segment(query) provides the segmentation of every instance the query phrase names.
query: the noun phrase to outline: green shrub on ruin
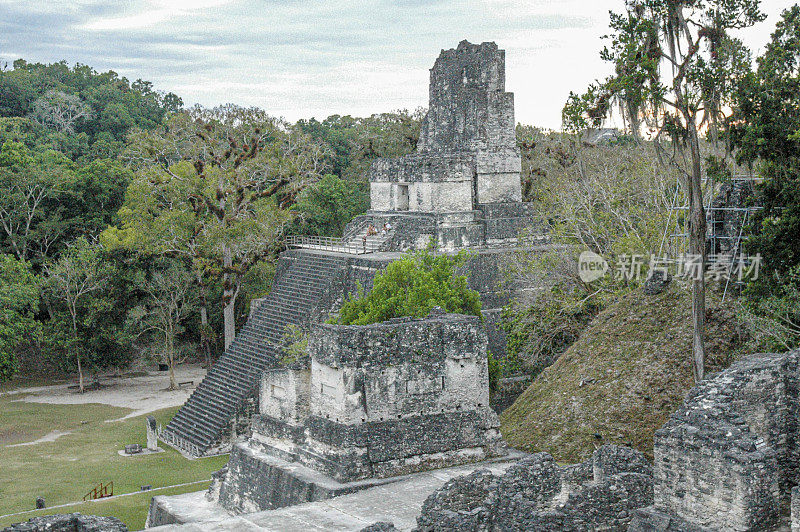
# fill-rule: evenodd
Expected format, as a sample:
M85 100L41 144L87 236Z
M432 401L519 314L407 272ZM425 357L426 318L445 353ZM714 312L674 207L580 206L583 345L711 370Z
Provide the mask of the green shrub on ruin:
M466 277L457 273L458 268L463 267L467 259L467 255L463 251L454 256L437 255L428 250L409 254L397 261L393 262L375 276L372 290L366 296L361 289L357 296L346 301L339 314L338 323L345 325L363 325L380 322L399 317L425 318L435 306L443 308L446 312L480 316L481 306L479 294L468 287Z

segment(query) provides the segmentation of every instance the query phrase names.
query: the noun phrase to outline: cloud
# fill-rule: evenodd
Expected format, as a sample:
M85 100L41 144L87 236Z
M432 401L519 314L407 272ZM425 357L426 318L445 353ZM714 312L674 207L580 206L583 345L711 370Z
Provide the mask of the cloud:
M622 10L623 0L343 0L51 0L36 2L25 0L0 0L0 59L11 60L22 57L30 61L84 63L100 70L112 69L130 79L150 79L158 89L177 92L188 104L214 105L231 101L244 105L255 105L293 120L314 115L319 119L334 113L359 115L427 105L428 70L442 49L451 48L464 38L474 42L495 41L506 50L507 89L515 92L517 120L548 127L559 127L561 108L570 90L580 91L594 79L606 76L609 68L597 57L607 28L609 9ZM782 0L763 0L763 5L777 4Z
M117 31L151 27L167 21L173 21L191 15L196 12L224 6L233 0L150 0L125 14L104 18L95 18L79 26L80 29L92 31Z

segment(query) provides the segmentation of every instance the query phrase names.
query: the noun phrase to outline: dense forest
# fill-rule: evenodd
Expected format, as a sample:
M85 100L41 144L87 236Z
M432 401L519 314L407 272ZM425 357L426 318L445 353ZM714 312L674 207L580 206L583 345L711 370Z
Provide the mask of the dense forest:
M4 316L0 325L0 378L7 379L21 367L27 372L87 372L126 367L135 360L176 361L192 355L209 361L218 354L235 326L243 320L251 298L263 296L269 286L274 259L286 234L338 235L350 218L369 208L365 172L373 158L406 154L415 148L422 111L388 113L362 118L334 115L320 122L312 118L292 124L258 110L229 105L214 109L186 108L178 95L157 91L149 81L130 81L112 71L100 73L85 65L29 63L20 59L0 70L0 211ZM210 208L220 194L232 198L224 207Z
M187 107L178 95L161 92L150 82L129 79L81 65L29 63L21 59L0 69L0 273L3 309L0 318L0 381L16 373L59 372L82 375L156 361L173 364L189 357L209 364L231 340L252 299L264 296L285 237L291 234L340 235L347 221L368 208L367 171L372 160L413 152L424 110L388 112L367 117L333 116L290 123L259 109L226 105L215 108ZM555 133L519 124L516 137L523 156L524 198L536 204L540 223L549 227L557 252L528 256L522 251L512 273L544 287L535 297L519 296L507 310L510 356L493 367L536 374L569 346L610 297L630 289L631 282L604 281L591 286L576 279L573 256L564 249L590 249L606 257L656 252L677 178L657 142L624 132L601 144L587 142L583 131L595 111L573 94L565 110L565 122L581 126ZM747 229L751 237L748 251L765 256L764 275L744 288L735 303L749 320L755 348L781 350L800 345L800 259L796 244L800 222L800 7L786 10L764 54L753 61L739 61L726 74L726 118L705 131L703 170L729 176L739 164L752 168L763 178L754 200L764 207Z

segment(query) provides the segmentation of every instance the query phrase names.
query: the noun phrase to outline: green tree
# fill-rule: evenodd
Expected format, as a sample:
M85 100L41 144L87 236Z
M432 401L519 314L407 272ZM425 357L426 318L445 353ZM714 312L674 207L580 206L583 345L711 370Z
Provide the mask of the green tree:
M193 281L193 274L178 261L173 260L165 267L160 268L152 274L150 278L141 282L140 287L147 294L145 304L136 314L143 325L144 330L155 330L163 337L163 359L169 366L170 390L177 389L174 371L176 363L176 339L183 331L182 324L193 307L193 299L191 289Z
M342 236L345 225L357 215L366 211L369 207L369 198L364 187L358 184L347 182L332 174L327 174L319 181L310 186L300 194L295 208L301 217L298 230L304 234L326 236Z
M765 259L760 277L749 284L745 292L746 305L753 316L757 336L764 339L760 349L790 349L800 345L800 252L796 241L800 233L800 5L795 5L783 12L764 54L757 59L757 70L742 77L728 124L730 140L740 162L756 166L764 181L756 187L758 203L762 208L754 213L746 246L747 253L760 255Z
M91 108L76 95L70 94L55 90L50 90L32 104L30 118L36 122L57 132L75 133L75 129L79 121L89 119L92 112Z
M35 278L26 263L18 260L9 255L0 255L0 382L10 379L17 370L17 361L16 350L19 345L31 339L38 329L38 325L34 318L38 311L39 299L39 288Z
M417 109L412 112L401 110L389 113L381 113L362 118L348 116L332 115L321 122L314 119L297 121L296 127L313 138L330 146L329 163L332 172L346 181L364 184L369 166L374 159L381 157L397 157L415 151L420 132L421 122L424 115L424 109Z
M390 263L383 271L376 274L371 291L366 295L359 293L358 297L350 299L344 303L338 317L338 323L345 325L362 325L380 322L399 317L426 317L434 307L438 306L449 312L480 316L481 305L479 295L476 291L469 289L466 276L457 274L457 269L465 265L467 258L466 254L462 252L454 256L442 255L435 255L428 251L420 251L408 255L397 261Z
M740 83L733 112L729 120L731 141L741 162L758 165L765 182L758 186L758 203L763 208L755 214L748 249L762 254L769 262L764 266L783 276L800 263L800 250L797 245L797 236L800 231L800 7L796 5L784 12L763 55L757 59L758 71L748 73Z
M5 141L0 152L0 226L3 232L0 241L3 251L13 253L19 260L29 260L34 254L45 255L53 242L61 237L67 228L61 223L63 207L57 200L74 179L73 163L57 151L33 152L19 142Z
M242 282L248 271L275 248L285 226L297 212L291 209L299 192L320 178L325 166L327 148L258 109L230 105L211 109L197 108L173 115L162 128L149 131L139 130L132 135L132 143L125 156L137 170L137 176L126 195L126 202L119 214L123 226L108 233L120 242L138 242L149 253L177 253L189 255L195 263L203 266L211 264L222 278L225 347L229 346L235 335L235 309Z
M92 294L103 289L109 281L109 271L102 258L100 246L82 238L69 245L56 262L45 263L46 285L51 296L64 304L68 315L69 337L63 340L63 345L69 355L75 360L78 372L80 393L84 392L83 360L89 355L87 346L80 334L80 326L92 314L82 312L84 305Z
M723 108L730 103L733 84L747 62L748 55L741 43L729 35L729 31L748 27L763 19L758 0L626 0L626 12L622 14L611 13L611 44L601 52L601 57L614 65L615 73L604 81L593 84L582 97L571 93L564 111L565 128L577 131L589 125L599 126L612 109L613 102L619 103L629 120L631 131L637 136L643 122L658 139L669 139L671 150L664 152L670 164L681 170L683 190L689 201L689 252L700 259L703 266L706 261L706 220L703 203L700 131L707 126L714 136L722 117ZM702 274L693 279L693 321L694 331L692 367L696 381L703 380L705 353L703 334L705 327L705 283Z
M134 127L150 129L159 125L167 115L181 110L182 100L173 93L164 93L154 90L151 83L140 80L132 82L112 71L98 72L87 65L77 64L71 67L64 61L50 64L31 63L21 59L13 62L13 69L0 64L0 117L29 117L37 123L36 140L38 144L62 151L75 161L88 156L93 152L104 152L106 157L117 155L128 132Z

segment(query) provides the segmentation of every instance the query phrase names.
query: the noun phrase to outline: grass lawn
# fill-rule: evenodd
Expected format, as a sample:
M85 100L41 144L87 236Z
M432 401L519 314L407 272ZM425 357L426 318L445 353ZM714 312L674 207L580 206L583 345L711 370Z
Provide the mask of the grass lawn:
M150 485L154 488L208 480L211 473L226 465L227 455L190 461L168 446L165 452L146 456L123 457L116 452L129 443L146 443L144 415L117 422L105 423L106 419L118 419L131 410L96 404L82 405L57 405L17 402L19 395L0 396L0 515L22 512L34 508L36 496L44 496L48 507L82 501L83 496L99 483L113 481L115 495L139 492L142 485ZM193 485L82 504L65 508L32 512L12 517L0 517L0 528L41 514L81 512L115 516L123 520L132 531L143 527L150 498L157 494L174 494L206 489L206 482ZM71 432L55 441L9 448L9 444L33 441L53 431ZM165 424L178 408L170 408L153 413L161 424Z

